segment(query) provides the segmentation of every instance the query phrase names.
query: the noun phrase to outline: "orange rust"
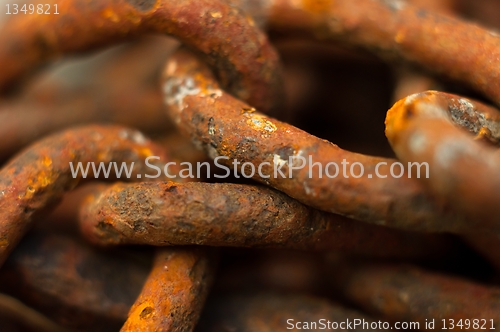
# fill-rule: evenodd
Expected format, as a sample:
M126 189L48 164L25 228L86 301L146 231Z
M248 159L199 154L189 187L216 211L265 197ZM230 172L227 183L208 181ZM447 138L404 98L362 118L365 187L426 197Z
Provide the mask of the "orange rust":
M424 91L439 89L439 83L429 75L421 72L412 67L407 64L397 65L396 71L397 80L392 99L395 102L407 96ZM452 15L457 13L457 0L444 0L440 1L428 0L411 0L407 2L420 8L442 14ZM398 33L395 39L398 43L403 41L404 33Z
M320 251L339 250L372 256L413 258L418 257L437 258L436 253L446 254L454 247L446 236L410 233L367 224L312 209L277 191L264 187L247 185L208 183L157 183L117 184L95 193L93 200L86 201L80 212L80 226L84 235L92 242L105 245L130 244L142 244L158 246L173 245L202 245L217 246L290 248Z
M438 74L463 83L481 93L500 106L500 67L497 62L491 60L500 58L500 36L494 32L472 23L467 22L455 16L448 15L453 7L453 2L415 0L411 1L391 0L334 0L328 1L298 0L277 0L260 6L252 4L253 0L237 0L238 4L249 11L254 17L262 18L269 27L274 30L304 32L321 41L330 40L361 47L388 60L400 59Z
M345 262L337 266L333 264L330 276L336 289L349 301L356 304L368 312L391 321L412 321L420 323L420 329L431 331L447 328L452 329L448 319L461 320L470 319L471 323L469 327L463 326L464 330L473 330L472 319L484 319L487 323L487 331L491 328L496 329L500 328L500 312L498 308L498 299L500 292L498 287L487 286L455 276L432 272L408 265L372 264L360 262ZM425 325L426 320L430 321L434 317L436 326L430 327ZM443 320L448 324L443 326ZM457 330L462 328L455 326Z
M48 137L22 152L3 167L0 171L0 235L1 239L0 254L0 266L9 253L28 229L34 214L44 208L49 207L59 200L65 191L73 189L83 177L80 172L73 178L70 162L76 170L77 163L81 162L84 168L92 162L98 167L101 162L106 164L110 162L134 164L131 178L136 179L139 173L148 174L148 168L145 164L145 151L160 157L160 162L167 162L168 158L162 150L146 138L139 132L118 126L90 126L72 129ZM90 170L89 178L93 176Z
M72 0L64 2L59 15L45 15L41 18L36 15L13 15L0 33L0 64L3 69L0 78L0 89L5 90L12 87L14 83L27 76L40 66L62 55L68 55L115 44L140 35L155 33L175 36L183 43L204 54L207 62L214 66L223 85L236 95L263 110L276 110L282 99L281 69L278 60L278 56L266 37L240 10L223 1L204 0L188 1L179 0L145 1L126 0L86 1ZM218 13L215 18L211 13Z
M83 2L79 14L74 11L77 1L69 0L63 6L66 16L30 19L16 18L26 35L0 37L0 63L5 70L0 79L6 85L60 54L77 53L151 31L178 35L213 66L223 87L238 96L237 100L220 89L209 70L191 59L191 54L179 52L169 64L164 88L171 116L197 146L204 148L212 158L221 155L257 166L263 162L287 166L288 156L312 156L324 166L331 161L360 162L371 174L377 162L388 163L379 170L385 173L398 160L355 154L260 113L277 105L272 98L280 99L275 57L261 33L250 30L267 18L273 29L302 30L313 34L316 39L331 39L366 48L389 59L400 58L467 84L500 104L498 64L490 59L498 57L498 35L451 18L414 7L430 0L302 0L252 1L254 11L269 11L254 19L236 9L201 0L196 3L181 1L117 0ZM304 172L295 172L293 180L276 180L255 176L256 180L285 192L247 185L215 184L178 185L166 183L128 185L117 184L84 203L84 232L96 242L162 245L266 246L321 250L340 249L370 255L410 258L452 257L447 236L433 236L389 230L386 226L421 231L458 233L500 267L498 213L494 210L499 198L494 191L500 183L494 176L500 140L498 112L462 98L441 95L433 92L399 104L387 115L387 132L402 161L437 159L464 155L456 170L439 172L440 181L429 180L401 179L372 179L367 177L331 180L307 177ZM380 265L373 268L353 263L354 270L338 268L333 278L351 303L390 320L420 320L432 310L435 317L468 318L463 315L491 315L497 320L498 289L416 270L405 273ZM195 260L206 253L207 248L159 249L156 265L123 330L194 330L212 273L212 260ZM8 179L7 204L0 199L0 217L17 218L17 224L0 225L0 246L13 244L3 234L13 234L14 243L23 231L17 228L77 183L59 168L61 160L81 160L102 137L90 134L73 146L60 145L41 149L32 160L27 152L22 165L31 165L29 176L16 178L21 167L9 172L0 171L0 182ZM363 313L353 313L320 300L299 296L278 296L268 293L261 296L231 297L207 306L209 319L198 330L281 330L287 317L305 321L327 317L334 320L367 318ZM155 149L141 144L143 137L126 134L137 146L122 149L115 158L111 139L87 156L95 161L141 160L155 153ZM441 144L440 139L454 140L444 148L414 159L415 151L422 153L423 141ZM53 123L47 114L38 115L24 131L35 132L42 117ZM123 90L118 102L137 110L124 95L135 95L135 89ZM322 211L334 212L378 225L368 225ZM68 97L86 108L87 96ZM19 50L19 60L11 54L1 58L4 50ZM61 102L54 100L43 106L49 111ZM285 193L323 211L303 206ZM158 102L158 92L144 94ZM429 3L438 10L445 1ZM466 127L470 134L458 131L457 125ZM208 283L199 275L207 271ZM271 177L271 166L263 170ZM430 84L425 78L418 83ZM6 193L0 185L0 196Z
M500 112L479 103L457 96L431 91L408 97L396 103L392 109L388 111L386 121L386 135L398 157L405 162L428 163L430 177L417 179L438 199L449 202L455 209L464 213L470 219L465 228L469 230L486 229L500 231L500 216L498 208L500 179L497 168L500 163L498 149L488 144L474 140L471 134L478 135L487 135L496 145L500 136ZM459 127L464 127L469 133Z
M306 11L311 13L312 14L321 14L328 13L334 1L335 0L302 0L301 3L301 7Z
M130 310L128 318L121 330L122 331L186 331L194 329L199 317L213 278L215 264L213 253L206 249L185 248L167 248L158 250L152 270L138 298Z
M369 177L378 163L384 163L379 168L380 174L389 174L389 167L397 161L392 159L372 157L343 150L331 143L313 136L297 128L266 116L258 112L249 113L240 111L252 107L222 91L219 95L206 95L199 92L203 86L209 86L214 89L218 89L218 85L210 71L194 56L186 50L180 50L169 59L164 76L164 86L170 87L166 91L166 96L172 100L182 100L182 104L177 102L169 102L169 114L185 135L191 138L196 145L202 146L211 158L223 156L229 159L218 161L230 166L233 160L252 163L256 169L262 164L262 177L256 172L253 179L280 190L303 203L322 210L369 222L406 229L434 231L456 231L464 226L462 217L449 208L448 204L432 200L426 193L420 184L409 178L407 174L400 178L386 177L388 178ZM335 162L340 166L344 160L351 164L357 162L363 165L365 172L360 178L339 176L330 178L325 175L321 177L316 173L310 174L307 167L294 171L291 177L275 176L274 167L284 164L283 170L288 174L288 157L302 155L307 160L309 156L324 169L328 163ZM199 81L195 79L200 74L204 77ZM177 93L167 94L173 91Z

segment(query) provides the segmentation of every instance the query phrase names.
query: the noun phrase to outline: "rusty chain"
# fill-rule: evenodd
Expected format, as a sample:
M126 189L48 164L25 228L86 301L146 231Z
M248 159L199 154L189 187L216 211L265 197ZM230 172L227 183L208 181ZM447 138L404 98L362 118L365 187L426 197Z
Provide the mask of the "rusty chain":
M499 196L500 94L500 35L491 29L466 21L462 1L392 0L258 0L154 0L50 1L45 6L57 6L58 14L23 13L18 5L0 32L0 222L0 330L153 331L270 331L298 330L311 322L362 320L373 330L383 330L397 322L418 323L414 330L454 329L476 330L476 320L489 329L499 328L500 219ZM356 125L375 118L360 106L381 101L390 153L361 153L338 147L329 135L351 113ZM70 77L46 75L44 68L58 59L114 46L113 50ZM379 68L393 80L354 76L355 89L325 73L331 61L343 67ZM196 167L202 163L208 168L218 165L229 171L226 176L211 171L188 177L180 165ZM466 8L482 15L499 8L479 2ZM317 96L319 105L340 107L317 115L308 103ZM89 172L75 165L115 165L115 174L91 167ZM367 135L349 133L347 139L368 147ZM426 165L429 176L412 175L412 164ZM366 126L379 135L384 131L383 118ZM345 176L345 164L363 169L362 174ZM132 165L132 172L119 175L116 165ZM337 126L317 134L325 119ZM290 41L297 42L303 51L287 50ZM317 50L327 61L314 64ZM362 94L365 85L376 93ZM336 164L336 177L327 173ZM320 88L333 89L322 97ZM300 111L300 100L308 100Z

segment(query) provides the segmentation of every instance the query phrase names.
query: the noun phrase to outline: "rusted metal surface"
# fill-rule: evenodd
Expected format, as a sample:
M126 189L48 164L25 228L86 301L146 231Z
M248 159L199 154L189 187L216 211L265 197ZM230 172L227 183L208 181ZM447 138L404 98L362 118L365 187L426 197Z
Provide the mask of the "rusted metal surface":
M364 319L368 322L372 321L369 317L361 313L330 302L320 298L302 295L288 295L273 293L263 293L251 295L238 295L226 296L214 299L207 304L207 309L203 314L199 327L195 331L206 332L220 332L239 331L244 332L259 331L263 332L282 331L298 331L304 328L303 322L317 322L321 319L332 322L343 322L355 319ZM362 329L344 329L337 327L336 331L358 330ZM321 330L318 322L315 328L310 330ZM287 325L287 321L295 325L294 327Z
M410 2L397 0L356 0L298 1L288 0L273 1L261 6L252 5L251 1L240 0L236 2L247 10L254 16L266 21L267 25L275 29L288 31L293 30L305 31L322 40L330 39L365 48L391 61L403 60L420 66L431 72L462 82L479 91L500 106L500 90L499 81L500 69L495 61L489 61L500 57L500 37L496 33L453 16L441 14L425 9L425 3L416 1L416 6Z
M147 257L143 264L124 252L107 252L89 247L69 237L57 234L38 233L27 237L8 259L0 274L0 289L13 295L71 330L85 330L104 331L117 330L127 318L127 313L139 293L148 273Z
M78 53L117 43L141 34L158 33L174 36L200 53L205 55L205 60L216 68L222 84L237 96L264 110L270 110L277 106L281 98L281 80L278 57L267 38L255 25L251 18L245 15L236 7L230 6L225 1L201 0L192 1L168 0L129 1L125 0L93 1L72 0L59 3L59 15L15 15L5 26L0 36L0 65L4 69L0 77L0 88L4 89L28 74L41 65L62 55Z
M153 268L138 298L130 310L128 318L120 331L192 331L197 323L214 276L216 259L215 253L207 249L191 248L167 248L159 249L156 255Z
M457 277L429 272L415 267L407 266L377 264L347 264L335 269L332 276L338 290L347 298L369 312L394 321L419 321L421 330L439 330L445 328L452 329L448 319L461 320L470 319L469 327L463 326L463 330L473 330L473 319L486 320L485 330L492 328L496 329L500 328L500 304L498 300L500 293L500 288L486 286ZM425 321L435 320L434 328L426 328Z
M83 65L71 67L77 77L76 82L68 82L59 77L40 78L35 81L34 86L19 97L3 102L0 107L0 161L5 159L34 141L54 132L72 126L85 124L110 123L130 126L150 134L162 133L173 127L164 113L163 97L157 79L161 66L177 44L172 40L156 38L147 38L123 47L108 54L101 55L100 60L89 74ZM128 79L122 78L125 71ZM79 71L84 71L85 75L80 75Z
M413 94L429 90L440 90L439 83L429 75L409 66L408 64L403 64L396 71L397 80L395 90L394 88L393 101L394 103L401 99ZM457 0L445 0L441 1L425 0L412 0L407 2L412 5L436 13L451 15L455 14L458 8Z
M1 190L0 203L0 264L4 262L7 256L29 227L31 219L35 213L57 202L65 192L75 187L81 179L81 172L73 179L70 162L76 167L78 162L82 162L85 168L90 161L95 163L97 168L99 163L119 162L136 163L132 173L132 179L137 179L138 175L149 174L150 169L145 165L145 159L150 156L159 156L162 162L168 162L164 151L146 138L138 131L119 126L89 126L74 129L50 136L38 142L15 157L0 170L0 186Z
M196 57L183 50L176 53L170 58L166 67L164 84L171 117L194 143L202 146L211 157L223 156L229 158L218 162L231 164L232 160L252 163L256 169L263 164L261 174L270 178L261 178L257 171L253 179L282 191L303 203L322 210L347 216L356 219L393 227L408 229L429 230L440 231L449 223L454 227L460 227L463 221L459 215L450 212L446 204L440 204L430 199L419 184L405 176L398 179L393 177L381 178L374 176L377 163L386 162L379 169L379 174L389 174L389 167L395 160L362 155L343 150L331 143L320 139L290 125L265 116L246 104L223 92L207 68ZM302 156L308 161L310 155L313 163L319 163L324 170L329 162L336 162L340 168L344 159L351 165L356 162L363 165L365 172L360 178L338 176L334 178L320 177L316 174L318 167L310 173L308 167L296 170L289 177L288 158ZM275 177L275 168L281 165L286 178L279 174ZM188 89L187 83L192 93L179 93ZM373 178L367 176L371 173Z
M500 112L479 103L457 96L434 92L428 92L420 94L413 95L396 103L388 113L386 121L386 134L395 152L401 160L412 162L428 162L430 177L418 179L438 198L451 202L454 207L469 216L470 222L464 225L470 230L481 228L499 230L500 212L498 208L500 179L497 172L500 161L497 148L474 140L471 135L457 126L463 127L479 138L498 143L500 136Z
M396 103L388 113L386 121L386 134L394 150L401 160L413 162L428 162L431 176L427 179L419 179L438 199L445 200L468 216L469 221L460 232L468 243L490 260L495 267L500 268L500 252L497 248L500 242L498 221L500 216L498 209L499 196L498 191L499 180L497 169L500 162L498 155L498 147L500 136L500 112L481 103L454 95L431 91L410 96Z
M2 331L70 329L74 331L186 331L285 331L293 319L297 331L312 322L357 320L420 323L420 330L452 329L450 318L464 330L499 327L500 221L497 168L500 138L499 111L468 98L485 98L500 106L499 34L464 21L464 0L373 0L263 1L70 0L58 4L59 15L13 13L0 33L0 161L37 140L0 169L0 266L12 251L0 274L0 298L0 327ZM144 164L149 156L160 156L157 166L176 161L169 174L179 174L180 166L213 159L235 171L223 180L204 175L179 182L165 182L168 176L146 179L154 170ZM133 174L117 179L143 183L96 183L67 195L82 179L72 175L70 163L134 163ZM51 71L34 81L25 80L53 61L138 38L136 45L108 51L108 59L75 72L72 78ZM493 27L495 5L479 0L469 3L467 17L485 17L484 23ZM93 122L131 125L159 141L154 144L136 131L116 126L79 127L43 139L55 130ZM430 177L413 173L410 162L429 163ZM13 249L33 223L46 234L31 234ZM402 98L387 114L387 140L384 134L384 117L393 97ZM436 92L408 95L430 89L452 92L467 98ZM267 28L281 59L261 29ZM403 171L398 178L389 174L393 166ZM142 39L152 32L159 40ZM170 53L178 44L183 47L171 57ZM249 164L257 171L247 178ZM179 39L175 45L165 34ZM275 118L263 115L273 109ZM92 250L90 245L109 246ZM286 72L281 79L281 61ZM82 236L92 244L80 243Z
M327 250L338 249L378 256L401 257L432 257L437 252L444 253L452 246L445 236L424 235L408 233L354 221L307 207L285 195L269 188L246 185L228 184L189 183L181 184L169 182L165 183L154 182L133 184L116 184L85 202L80 218L82 231L91 241L103 244L145 244L158 246L171 245L202 245L219 246L292 248L314 250Z

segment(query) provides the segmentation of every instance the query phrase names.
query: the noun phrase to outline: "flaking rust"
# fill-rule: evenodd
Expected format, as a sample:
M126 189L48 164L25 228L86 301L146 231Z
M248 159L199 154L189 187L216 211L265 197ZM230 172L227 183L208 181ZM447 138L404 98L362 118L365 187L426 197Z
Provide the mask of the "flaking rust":
M430 177L417 179L437 198L451 202L452 206L469 217L470 222L466 224L468 231L483 229L499 231L498 221L500 217L498 206L500 199L498 168L500 161L497 147L473 139L473 135L497 144L500 136L500 112L479 103L457 96L431 91L410 96L398 102L388 111L386 121L386 135L398 157L405 162L428 162Z
M216 253L206 249L186 247L188 248L168 248L158 249L155 259L153 268L138 298L130 310L128 318L121 330L122 331L192 331L197 323L206 299L210 285L213 281L217 259Z
M92 242L103 244L144 244L157 246L180 245L204 245L217 246L290 248L322 251L335 249L375 256L417 258L437 258L436 253L445 254L454 248L447 236L409 233L360 222L310 208L284 194L272 189L260 186L228 184L153 182L155 183L116 184L86 200L81 210L80 221L82 232Z
M498 221L500 217L497 205L500 201L498 167L500 160L498 149L500 134L500 112L481 103L458 96L434 91L430 91L409 96L396 103L387 113L386 124L386 134L397 156L403 161L425 163L429 165L430 179L419 179L436 198L450 202L455 209L464 213L470 221L459 231L469 244L491 261L497 269L500 269L500 252L498 248L500 241Z
M308 205L322 210L377 224L411 230L439 231L460 229L464 221L461 216L451 211L446 203L437 202L431 199L420 184L409 177L406 172L401 178L391 178L389 168L397 160L367 156L343 150L331 143L311 135L293 126L265 116L258 112L241 111L252 107L222 91L207 67L186 50L180 50L169 59L164 73L164 85L169 87L169 91L192 91L178 96L167 95L168 98L178 98L179 102L169 103L169 113L182 132L193 140L195 144L204 147L210 157L224 156L229 159L218 161L230 165L235 159L242 164L246 162L252 163L256 170L262 165L261 172L266 178L255 172L253 179L275 188ZM288 175L288 158L303 156L307 160L311 157L313 163L319 163L324 171L328 163L335 161L340 168L344 159L350 164L357 162L363 165L364 175L358 178L339 176L331 179L324 174L319 178L318 166L314 166L313 171L309 173L309 165L293 172L292 176ZM387 174L387 178L376 177L375 168L378 163L382 163L378 169L379 174ZM285 178L274 170L281 166Z
M312 322L365 320L374 330L369 313L388 322L420 322L419 330L453 329L476 330L500 327L500 289L452 275L455 270L487 280L493 270L448 234L418 233L455 233L500 268L499 186L500 112L470 99L436 92L419 93L397 103L387 114L386 133L398 159L372 157L347 151L333 144L264 114L278 109L283 98L279 57L260 27L269 27L275 37L302 35L364 49L388 61L393 68L402 64L420 71L401 77L395 94L426 90L439 83L421 74L429 71L467 86L500 106L500 35L459 19L455 0L282 0L278 1L218 0L68 0L59 4L57 15L13 13L0 34L0 106L6 127L0 139L0 157L7 156L49 132L76 123L110 121L161 132L169 131L157 114L159 102L167 105L169 119L200 149L246 178L244 163L253 165L253 179L269 187L251 184L168 182L161 175L152 182L103 184L90 188L91 197L68 197L62 211L40 221L50 232L68 230L58 226L79 216L82 234L87 240L123 255L104 254L104 248L92 250L65 235L30 236L10 257L0 273L0 288L28 303L17 307L9 321L55 325L47 317L71 329L114 330L124 323L121 331L280 331L290 328L300 331ZM0 170L0 266L33 222L82 180L69 165L134 164L134 171L125 178L144 181L147 157L159 156L158 167L170 161L162 150L136 131L119 126L91 126L72 129L49 137L24 150ZM102 48L151 33L174 36L185 46L167 60L161 85L142 75L151 64L147 43L101 67L86 91L51 85L34 93L28 88L22 96L8 95L21 91L19 85L41 68L58 58ZM290 94L302 95L287 102L299 105L303 99L334 91L347 97L327 96L308 105L349 105L346 110L356 126L375 117L365 107L375 110L391 92L375 77L361 78L347 67L345 76L317 75L304 59L314 53L307 51L287 73ZM138 249L109 248L120 244L159 246L149 278ZM300 294L301 290L336 297L365 312L358 312L321 299ZM217 254L212 247L225 247L220 278L205 305L217 264ZM420 262L444 269L441 274L406 265L390 265L389 261ZM204 158L178 145L177 158L195 163ZM14 298L0 295L0 309L6 317ZM305 114L304 125L321 128L322 120ZM321 56L337 53L347 65L355 53L333 50ZM380 148L356 136L353 147ZM179 143L177 136L164 137L165 146ZM399 177L390 174L394 165L402 171ZM346 102L348 98L362 98L362 104ZM104 103L105 90L116 95ZM278 289L296 292L285 295L274 292ZM344 163L365 171L360 175ZM338 263L325 265L325 256ZM267 248L261 252L238 248ZM364 132L371 124L357 128Z
M92 162L97 168L100 162L106 164L112 162L134 165L131 179L137 179L138 175L150 174L150 170L145 163L146 158L152 156L158 156L161 162L167 162L168 158L163 150L137 131L119 126L88 126L68 130L48 137L34 144L16 156L0 170L0 266L4 261L10 252L28 229L35 213L57 202L65 192L75 187L82 178L82 173L77 171L77 176L73 177L71 163L75 170L79 162L85 169ZM86 176L93 177L91 172Z

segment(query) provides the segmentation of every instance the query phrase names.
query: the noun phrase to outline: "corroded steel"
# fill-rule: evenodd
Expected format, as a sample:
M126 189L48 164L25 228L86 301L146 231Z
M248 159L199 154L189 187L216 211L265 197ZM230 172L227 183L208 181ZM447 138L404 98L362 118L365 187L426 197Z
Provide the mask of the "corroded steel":
M387 113L386 126L386 134L394 150L399 158L406 162L428 162L430 177L417 179L436 197L451 202L454 208L469 216L470 222L463 226L471 230L482 228L499 230L500 211L497 206L500 201L500 178L497 173L500 160L498 148L473 139L472 133L478 138L498 144L500 137L500 111L458 96L431 91L410 96L396 103ZM465 128L469 133L459 127Z
M158 250L152 270L138 298L130 310L128 318L120 331L189 331L193 330L198 320L211 284L214 277L216 258L211 250L196 248L167 248Z
M215 67L224 86L237 96L264 110L275 108L281 100L281 80L278 57L265 35L255 25L252 19L237 8L223 1L205 0L148 0L144 1L128 0L88 1L72 0L59 3L59 15L14 15L5 26L0 36L0 65L3 69L0 75L0 88L5 89L46 62L66 54L72 54L114 44L139 35L154 33L168 34L176 37L183 43L204 54L206 61Z
M429 272L412 266L406 266L377 264L347 264L334 269L332 276L337 288L344 296L369 312L394 321L412 321L419 322L421 330L447 329L452 328L448 319L453 319L457 323L461 318L463 323L469 318L469 326L463 325L462 330L473 330L473 318L478 320L485 319L480 324L486 330L500 328L500 314L498 298L500 294L500 289L483 285L460 278L442 274ZM425 320L429 321L436 320L433 328L426 327Z
M166 99L171 117L184 133L197 145L202 146L212 158L222 156L228 159L218 161L232 166L233 159L240 162L239 168L245 162L251 162L257 170L262 165L261 173L255 172L253 179L282 191L305 204L326 211L336 213L356 219L393 227L408 229L440 231L445 229L462 227L463 219L459 215L452 212L446 204L432 200L419 183L409 178L407 172L400 178L391 177L383 178L375 176L375 169L378 163L384 163L378 169L379 174L390 174L389 168L397 160L367 156L343 150L334 144L311 135L293 126L265 116L250 106L222 91L207 67L188 51L180 50L169 59L165 69L164 80ZM325 169L329 163L334 162L341 168L344 160L350 164L359 163L364 167L364 174L359 177L345 177L341 173L336 177L319 176L318 168ZM305 157L307 166L290 173L288 163L290 158ZM281 166L284 176L275 170Z
M81 230L91 241L102 244L145 244L158 246L191 244L217 246L293 248L312 250L330 250L337 249L377 256L400 257L435 257L436 253L444 254L453 247L445 236L418 234L396 230L346 219L342 217L310 208L284 194L266 187L231 184L152 182L154 183L117 184L95 194L93 199L86 200L81 215Z
M85 168L92 162L97 168L101 162L105 164L112 162L134 164L131 176L132 180L151 172L144 162L148 156L158 156L163 163L168 161L164 151L144 136L138 131L119 126L89 126L69 130L48 137L34 144L15 157L0 170L0 265L4 262L7 256L29 227L34 214L39 211L57 202L65 192L75 187L82 178L81 171L73 178L71 164L75 170L80 161Z
M498 276L500 269L499 179L500 112L468 98L428 90L443 90L500 104L500 35L462 19L479 17L484 24L495 24L495 5L463 0L215 0L70 0L57 3L59 14L23 13L22 5L7 4L7 10L17 9L0 32L0 162L35 141L0 169L0 267L0 311L0 330L16 331L25 327L37 330L113 331L122 326L122 331L275 331L290 329L290 320L299 323L290 330L305 330L312 322L380 319L389 322L419 322L409 329L429 330L444 329L479 330L500 327ZM172 57L156 38L108 54L108 62L90 64L70 80L87 83L76 86L57 80L27 82L39 69L58 59L100 49L152 33L176 47L165 35L174 36L183 46ZM89 164L134 164L132 174L111 179L138 183L93 184L67 196L83 179L70 170L80 161L84 169ZM204 175L181 182L179 162L191 164L212 159L234 170L223 180ZM153 180L144 175L156 172L145 161L154 155L161 159L150 163L160 167L171 160L177 163L169 172L179 176L170 183L162 173ZM49 133L75 125L108 122L132 126L161 141L154 144L137 131L117 126L78 127L45 138ZM280 59L261 27L267 29L283 56L286 81L282 80ZM391 97L401 99L386 115L386 134L390 144L384 144L383 117ZM30 234L13 250L33 223L46 234ZM109 247L93 249L76 239L82 235L93 244ZM440 269L440 273L402 264L412 263ZM153 250L144 246L159 246L148 277ZM297 128L328 138L347 150ZM219 275L215 278L219 250L221 254ZM394 167L402 172L399 177L390 174ZM314 107L333 111L315 114ZM343 304L333 304L324 298L334 298ZM176 134L178 128L189 140ZM283 97L284 86L291 96ZM159 69L168 56L164 71ZM364 152L389 158L351 152Z
M495 32L457 17L436 12L438 5L433 5L433 10L427 10L428 4L424 1L380 0L308 0L304 1L284 0L271 1L259 6L253 1L238 0L234 1L248 10L258 21L262 21L271 28L286 31L304 31L321 40L334 40L366 49L392 62L403 60L420 66L431 72L462 82L482 93L500 106L500 68L496 61L490 60L500 58L500 36Z

